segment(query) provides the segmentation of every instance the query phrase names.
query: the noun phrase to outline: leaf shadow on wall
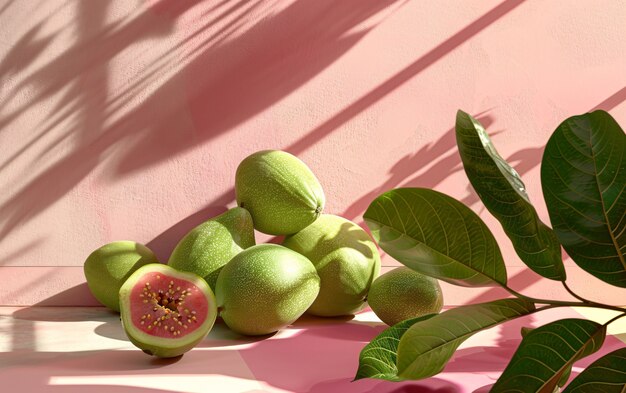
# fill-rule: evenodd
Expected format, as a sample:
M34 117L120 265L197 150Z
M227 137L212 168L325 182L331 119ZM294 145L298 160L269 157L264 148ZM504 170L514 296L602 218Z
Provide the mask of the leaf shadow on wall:
M36 71L15 87L13 95L35 88L36 94L24 106L8 110L5 102L0 104L0 133L30 108L61 94L51 113L25 140L24 144L0 162L0 172L11 172L11 162L45 138L53 140L46 147L47 154L54 154L59 144L69 138L75 140L76 147L38 175L0 207L0 239L4 239L15 228L35 217L66 194L103 162L121 153L117 171L119 175L151 165L222 134L284 97L320 72L358 42L369 30L364 28L353 33L353 28L397 1L351 0L338 5L329 0L311 2L300 0L236 36L241 21L265 3L258 1L219 2L205 17L209 22L197 30L195 35L230 16L228 24L196 48L195 56L183 70L172 77L133 110L111 123L108 119L114 115L151 81L160 70L172 64L159 65L114 97L107 84L109 62L136 42L167 37L172 33L177 19L197 4L197 1L158 2L156 9L148 10L129 21L105 25L104 18L109 9L109 2L77 2L76 43L56 58ZM54 40L54 35L39 38L40 23L20 38L0 63L0 80L4 80L39 58ZM166 234L168 238L178 240L187 230L209 217L219 214L234 197L233 191L224 194L208 207L182 221ZM209 110L199 116L199 134L185 135L175 132L177 115L189 106L200 112L207 106ZM85 296L92 297L84 283L45 299L36 305L69 305ZM171 91L181 84L189 83L188 79L197 84L187 102L172 102ZM169 253L171 244L158 237L150 244L161 258ZM206 73L216 61L223 62L219 73ZM71 124L58 136L54 131L67 122ZM19 247L14 258L31 248ZM255 48L252 54L239 52L251 46ZM32 328L22 331L33 336Z
M345 218L353 220L361 217L372 201L383 193L398 187L411 187L434 188L453 174L462 170L462 166L456 145L455 127L449 129L437 140L424 146L414 154L406 155L393 165L388 178L383 184L365 194L348 207L342 214ZM482 112L475 116L487 129L493 122L493 117Z
M75 147L30 181L0 208L0 220L5 221L0 233L1 240L15 228L36 216L65 195L104 161L113 160L114 175L122 176L158 163L211 140L264 110L302 85L326 68L362 39L373 27L354 29L399 0L351 0L337 3L330 0L314 1L300 0L273 14L268 2L245 0L234 3L219 2L206 17L209 22L185 39L191 43L196 35L220 22L226 25L191 50L187 64L129 112L116 116L161 70L182 60L173 59L151 71L114 96L107 85L108 63L136 42L167 37L173 31L176 20L199 2L186 0L174 2L161 2L128 22L104 25L109 2L78 2L77 43L51 62L42 67L16 86L13 95L34 88L38 91L28 103L9 112L0 110L0 132L30 107L62 94L49 118L42 122L22 146L0 164L0 171L10 170L11 162L48 134L72 120L71 125L67 127L45 147L47 154L57 154L57 144L70 139L75 141ZM53 38L36 39L36 30L27 34L14 49L15 53L0 64L0 70L13 70L41 53ZM192 112L195 131L191 133L178 132L180 119L188 111ZM252 15L263 11L268 14L246 29L241 28ZM181 86L185 86L186 101L173 99Z
M381 83L376 87L341 110L324 122L307 133L297 141L282 149L293 154L298 155L384 98L408 81L443 58L458 47L522 4L523 0L505 0L477 19L462 28L457 32ZM210 217L209 213L218 214L226 209L226 205L235 200L234 188L230 188L210 202L201 210L191 215L162 233L149 243L151 249L157 248L156 256L167 258L180 236ZM359 206L357 204L345 218L353 219L354 214L358 215ZM413 173L414 168L401 170Z
M521 0L506 0L472 22L366 94L309 132L303 137L285 149L295 154L300 153L394 91L404 83L445 56L460 45L520 5ZM63 159L40 175L0 209L0 217L7 216L7 222L0 234L1 239L18 225L37 215L51 203L61 197L98 164L88 160L89 165L82 167L81 156L86 153L88 159L102 153L102 159L106 158L105 151L113 142L116 133L109 131L104 134L105 138L99 136L85 148ZM41 85L40 93L34 99L40 101L60 90L62 86L69 84L81 69L82 64L89 60L98 64L105 63L107 59L120 53L126 46L127 41L136 41L145 36L161 36L171 30L171 23L164 28L162 23L149 12L145 12L127 24L111 26L95 41L104 44L95 54L89 45L93 40L89 34L72 49L36 73L39 77ZM188 230L210 217L223 212L228 204L234 201L234 188L229 188L200 211L188 217L164 232L149 243L161 259L166 259L174 245ZM39 136L48 132L79 105L72 100L72 104L61 105L56 108L66 110L59 115L51 119ZM159 9L158 13L167 15L172 19L182 14L189 6L189 1L180 1L172 8ZM98 31L99 12L91 21L92 12L84 10L86 22L82 23L86 30ZM84 286L68 290L80 293L85 290ZM145 25L149 25L148 34L144 33ZM163 97L169 91L161 89ZM122 99L117 96L112 102ZM113 124L123 123L120 119ZM214 18L222 18L222 13ZM33 75L33 83L38 80ZM89 55L85 60L84 52ZM7 126L5 121L0 127ZM43 199L37 200L41 194Z

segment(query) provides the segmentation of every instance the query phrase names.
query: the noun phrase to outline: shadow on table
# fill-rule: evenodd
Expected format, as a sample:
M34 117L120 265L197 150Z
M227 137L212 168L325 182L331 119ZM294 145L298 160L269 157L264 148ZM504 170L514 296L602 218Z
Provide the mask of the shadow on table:
M137 350L102 349L98 350L69 351L65 352L53 351L19 351L0 353L0 364L9 364L14 367L11 371L19 373L23 370L31 370L37 366L46 365L51 375L56 374L62 375L66 374L76 376L80 375L84 376L114 372L129 372L154 370L173 365L181 360L182 356L166 359L161 359L154 357L149 357L142 352ZM36 377L37 372L31 374Z
M52 307L45 304L49 299L43 301L32 306L21 308L12 313L12 318L9 335L11 343L11 351L37 351L37 330L35 324L37 322L83 322L90 321L101 322L105 326L111 326L105 330L114 330L114 325L121 325L119 319L119 314L103 307L71 307L58 306ZM69 289L56 296L60 296L66 292L71 292L77 287L81 287L84 285L80 285Z
M238 334L229 329L221 320L218 319L207 337L195 347L200 348L213 348L242 345L259 342L271 338L275 334L270 334L262 336L246 336ZM127 342L129 341L119 321L107 321L99 326L93 331L97 334L103 337Z
M116 321L119 323L120 314L104 307L87 307L43 306L39 303L36 305L25 307L13 312L12 316L15 320L22 321L38 321L61 322L75 322L94 321L105 322Z
M347 378L325 381L314 385L305 393L398 393L456 393L462 391L460 386L451 382L433 377L422 381L413 381L393 383L377 380L364 380L351 382L351 378Z
M351 382L358 366L358 355L365 344L382 332L388 326L379 322L356 321L353 316L333 318L325 318L305 315L288 328L282 331L270 340L263 340L237 349L238 354L243 360L255 379L280 389L300 393L343 393L358 392L405 393L429 392L448 393L460 391L458 386L450 382L435 378L424 381L413 381L394 383L378 380L363 380ZM303 369L307 370L306 377L303 377ZM201 349L207 341L200 345Z
M41 348L26 348L9 353L0 354L0 364L12 364L7 371L0 370L0 384L6 379L19 382L23 391L78 391L79 387L95 391L107 384L113 385L113 392L138 391L133 386L146 386L146 382L154 378L164 378L164 388L190 378L202 381L221 379L226 383L234 381L253 388L256 382L287 391L298 393L411 393L415 392L440 393L461 392L465 386L446 380L451 374L460 381L473 375L482 383L494 382L510 360L521 340L520 331L522 326L536 326L532 316L516 319L501 326L486 339L477 337L479 347L468 347L457 351L440 376L419 381L408 381L397 383L368 379L351 382L358 367L358 356L364 345L385 329L386 325L376 322L359 321L348 318L322 318L306 316L275 336L243 337L230 332L222 322L217 323L207 339L182 357L170 360L161 360L148 356L124 343L118 347L106 349L70 352L47 352ZM123 332L115 313L106 314L102 317L94 316L95 311L102 313L103 309L90 310L86 308L77 310L77 319L104 321L95 330L100 336L125 339L120 336ZM30 310L17 313L24 321L41 320L55 322L61 320L61 316L55 316L53 309ZM608 337L600 353L576 363L576 367L584 367L602 354L624 345L612 337ZM577 316L572 310L553 311L558 313L548 318L559 318ZM106 329L118 329L115 333L102 330L109 324ZM59 389L51 383L59 383ZM542 318L537 321L550 322Z
M179 380L217 373L245 380L251 376L245 367L237 367L237 357L227 351L212 352L209 357L196 351L195 356L182 356L170 359L159 359L147 356L138 350L120 350L110 349L105 350L66 352L17 352L0 354L0 364L12 365L6 371L0 368L0 383L4 387L15 387L24 392L168 392L177 391L171 388ZM147 387L164 378L163 389L151 388Z

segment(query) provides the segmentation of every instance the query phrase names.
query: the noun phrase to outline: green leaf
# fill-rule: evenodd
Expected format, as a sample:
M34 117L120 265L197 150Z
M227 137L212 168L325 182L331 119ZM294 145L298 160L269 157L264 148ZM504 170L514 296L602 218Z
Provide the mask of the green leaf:
M565 369L558 381L557 385L558 387L562 387L566 384L570 377L571 376L573 364L571 365Z
M569 379L571 375L573 364L572 364L564 371L561 377L558 382L558 387L561 387L565 385ZM522 337L526 337L534 328L524 327L521 328L521 333Z
M365 220L380 247L391 256L408 267L424 274L461 286L489 286L497 283L506 284L507 278L504 262L499 248L493 235L477 214L457 200L434 190L418 188L398 188L382 194L371 203L364 215Z
M549 140L544 153L541 171L541 178L544 195L553 227L558 238L569 255L580 267L605 282L620 287L626 287L626 261L624 253L626 246L626 163L626 135L613 118L603 110L572 117L561 123Z
M369 378L382 379L392 381L398 381L403 380L397 376L397 369L396 365L398 345L402 336L411 326L420 321L431 318L435 313L424 316L403 321L385 330L363 348L359 357L359 367L355 379Z
M620 348L600 358L591 364L569 384L563 393L622 393L626 392L626 348Z
M456 140L465 171L473 187L488 210L501 224L505 232L510 239L520 259L535 272L548 279L565 281L566 275L561 256L561 248L554 232L540 220L525 190L525 186L517 172L499 155L482 125L470 115L459 110L456 119Z
M581 319L565 319L556 321L530 331L522 341L508 365L492 389L492 393L514 391L523 393L534 392L552 393L565 373L569 370L575 361L597 351L603 344L606 332L606 326L590 321Z
M398 374L400 378L409 379L420 379L427 378L441 372L460 344L477 332L530 313L535 310L534 304L521 299L504 299L486 303L458 307L436 315L426 320L417 322L407 330L400 340L397 357Z

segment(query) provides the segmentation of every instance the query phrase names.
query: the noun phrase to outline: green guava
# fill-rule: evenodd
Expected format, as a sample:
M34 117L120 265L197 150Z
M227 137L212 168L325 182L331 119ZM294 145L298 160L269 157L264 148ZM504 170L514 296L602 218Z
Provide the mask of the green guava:
M261 244L249 248L236 255L220 272L216 287L216 295L221 317L229 328L238 333L248 335L263 335L275 332L294 322L303 314L315 299L319 291L320 280L311 262L305 257L280 245L272 244Z
M168 265L178 270L192 272L204 278L212 289L215 290L215 284L221 268L237 254L243 250L255 244L254 231L252 218L247 210L238 206L220 215L208 220L191 230L176 246L169 259Z
M264 233L274 235L283 235L295 233L314 222L322 212L325 204L325 197L321 186L318 180L312 172L301 160L287 152L275 150L263 150L255 153L245 158L237 168L235 182L236 198L239 206L248 210L252 216L255 228Z
M368 292L373 281L379 275L381 262L377 247L366 232L358 225L344 218L333 215L323 214L313 223L294 235L289 236L284 240L283 245L305 256L314 264L321 281L320 293L307 312L314 315L323 316L337 316L353 314L364 307Z
M89 255L84 264L84 272L88 286L91 292L98 301L107 307L118 312L120 311L118 292L122 285L131 274L144 265L152 263L159 263L153 252L144 245L131 241L117 241L105 245L95 250Z
M422 274L403 266L394 269L382 275L372 283L368 296L368 303L374 313L387 325L392 326L404 320L440 312L443 306L443 295L438 280Z

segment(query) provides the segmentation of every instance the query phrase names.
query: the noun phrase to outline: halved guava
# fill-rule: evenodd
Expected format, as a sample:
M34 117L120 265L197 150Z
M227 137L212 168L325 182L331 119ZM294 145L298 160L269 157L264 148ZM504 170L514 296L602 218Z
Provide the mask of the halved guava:
M163 358L176 357L190 350L202 340L211 329L216 319L217 311L215 296L211 289L202 278L192 273L178 271L166 265L158 264L149 264L140 268L129 277L121 287L119 292L122 323L128 337L133 344L148 354Z

